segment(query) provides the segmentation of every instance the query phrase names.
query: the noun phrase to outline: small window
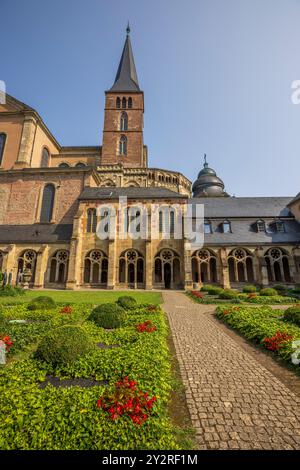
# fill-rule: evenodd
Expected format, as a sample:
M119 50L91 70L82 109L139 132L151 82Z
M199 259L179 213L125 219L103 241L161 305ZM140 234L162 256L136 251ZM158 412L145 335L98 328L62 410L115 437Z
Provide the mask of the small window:
M122 108L124 108L125 110L127 102L125 97L123 97L122 102Z
M285 229L284 222L280 220L276 221L276 231L279 232L285 232Z
M265 232L266 230L265 222L262 220L258 220L256 224L257 232Z
M117 97L116 102L116 108L120 109L121 107L121 101L119 97Z
M60 169L61 168L69 168L69 165L67 163L63 162L58 165Z
M50 158L50 154L48 150L44 147L42 151L41 163L41 167L45 168L49 166Z
M174 235L175 229L175 213L172 209L170 212L170 234L173 235Z
M224 221L222 225L223 229L223 233L230 233L231 231L231 223L228 221Z
M209 221L205 221L204 224L204 233L207 234L213 233L212 232L211 223Z
M95 233L97 228L97 216L96 209L94 208L90 208L87 212L87 232L90 233Z
M4 133L0 133L0 166L1 166L3 159L5 143L6 143L6 134Z
M120 130L123 131L127 131L128 129L128 116L126 112L124 112L121 114L120 123Z
M122 135L119 142L119 154L122 155L127 155L127 139L125 135Z
M132 99L133 98L129 97L128 102L128 108L130 108L131 110L132 106Z
M84 163L80 162L79 162L74 166L77 168L85 168L86 166Z

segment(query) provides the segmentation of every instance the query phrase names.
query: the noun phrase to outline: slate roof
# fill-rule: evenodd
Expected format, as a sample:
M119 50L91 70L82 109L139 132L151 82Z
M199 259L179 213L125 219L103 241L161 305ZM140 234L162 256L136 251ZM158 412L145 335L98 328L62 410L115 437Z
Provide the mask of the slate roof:
M129 26L127 29L127 35L124 46L120 62L117 73L115 79L114 85L111 87L110 91L118 91L125 92L140 91L133 54L129 33L130 31Z
M237 245L276 244L278 245L291 243L296 244L300 243L300 224L293 217L287 205L291 201L292 197L243 197L241 198L229 197L204 198L196 198L189 200L193 205L193 212L195 216L195 207L197 203L204 205L204 217L210 220L212 229L212 233L204 235L205 245ZM285 232L277 232L274 225L274 219L280 219L284 221ZM256 220L263 219L266 225L266 232L257 232L256 227ZM231 233L222 233L222 222L228 219L231 224Z
M283 217L292 216L288 207L287 206L293 198L291 197L206 197L194 198L189 201L194 205L199 204L204 204L205 217L218 217L222 218L243 217L263 218L264 217Z
M149 199L164 198L168 199L173 198L187 198L187 196L182 195L178 193L162 187L150 187L140 188L130 187L126 188L122 187L108 187L96 188L86 187L83 191L79 197L79 200L94 200L101 199L99 200L107 199L111 200L126 196L130 199Z
M53 243L69 241L71 239L73 226L72 224L60 224L56 225L52 224L33 224L31 225L0 225L0 243L48 243L52 242Z

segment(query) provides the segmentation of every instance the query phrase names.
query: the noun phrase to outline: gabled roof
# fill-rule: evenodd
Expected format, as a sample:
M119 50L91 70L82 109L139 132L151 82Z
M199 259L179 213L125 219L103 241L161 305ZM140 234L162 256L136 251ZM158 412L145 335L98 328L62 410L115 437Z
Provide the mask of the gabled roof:
M114 84L111 88L110 91L130 92L135 91L140 91L135 65L131 43L129 34L130 30L129 25L127 28L127 34L121 58Z
M129 199L151 199L164 198L168 199L175 198L183 198L187 199L187 196L178 193L162 187L126 187L128 188L120 187L104 187L98 188L86 187L83 191L79 197L79 200L98 200L109 199L111 200L126 196Z

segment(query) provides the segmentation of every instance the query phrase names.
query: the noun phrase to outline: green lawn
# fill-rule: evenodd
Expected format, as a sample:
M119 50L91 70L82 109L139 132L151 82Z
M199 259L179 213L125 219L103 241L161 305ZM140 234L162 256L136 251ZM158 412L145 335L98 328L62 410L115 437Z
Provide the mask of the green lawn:
M42 295L49 296L56 302L67 303L89 303L96 304L116 301L121 295L129 295L135 298L138 303L150 303L156 305L162 303L162 295L158 292L130 291L101 291L97 290L85 291L69 291L61 290L63 291L47 290L28 290L24 296L12 297L0 297L0 304L7 305L19 304L21 303L28 302L34 298Z

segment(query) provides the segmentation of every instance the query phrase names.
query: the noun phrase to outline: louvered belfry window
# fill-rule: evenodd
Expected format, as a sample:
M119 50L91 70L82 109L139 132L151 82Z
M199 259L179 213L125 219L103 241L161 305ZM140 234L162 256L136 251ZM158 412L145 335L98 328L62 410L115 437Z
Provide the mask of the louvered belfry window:
M40 219L40 222L51 222L52 218L53 210L54 203L55 189L54 185L50 184L47 184L44 188L42 203Z

